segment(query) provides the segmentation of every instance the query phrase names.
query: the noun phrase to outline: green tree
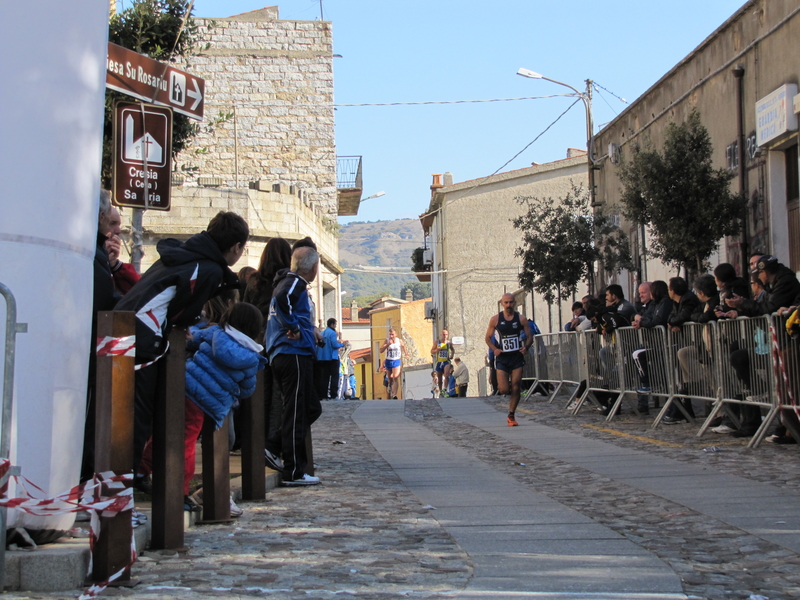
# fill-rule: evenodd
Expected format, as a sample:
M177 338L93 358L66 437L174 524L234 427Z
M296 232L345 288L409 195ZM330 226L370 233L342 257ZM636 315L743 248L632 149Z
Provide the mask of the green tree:
M600 269L612 274L632 266L628 239L611 216L606 215L600 210L592 212L588 191L573 184L571 189L563 199L528 197L519 197L516 201L528 207L524 214L512 220L513 226L521 231L523 236L522 246L516 249L515 255L522 258L522 269L519 275L519 282L524 288L541 294L548 303L566 300L575 293L581 281L588 280L590 289L594 287L594 270L596 262ZM561 315L559 302L559 323Z
M404 300L406 289L411 289L413 300L418 300L431 297L431 284L428 282L410 282L403 285L401 289L398 297Z
M191 0L135 0L130 8L111 16L109 24L109 41L159 61L172 62L191 53L197 43L198 29L189 11ZM113 105L118 100L130 101L132 97L107 89L105 100L104 135L102 177L104 187L111 188L113 148ZM186 147L200 129L188 117L174 112L172 148L173 157Z
M650 254L677 268L684 268L688 275L704 272L709 258L718 248L720 238L738 234L745 214L746 196L730 192L729 183L734 174L724 169L714 169L712 165L712 145L707 129L703 126L698 111L693 111L686 122L681 124L669 123L662 152L648 146L634 146L630 157L624 160L620 168L620 178L624 187L621 197L625 218L647 226L652 234Z

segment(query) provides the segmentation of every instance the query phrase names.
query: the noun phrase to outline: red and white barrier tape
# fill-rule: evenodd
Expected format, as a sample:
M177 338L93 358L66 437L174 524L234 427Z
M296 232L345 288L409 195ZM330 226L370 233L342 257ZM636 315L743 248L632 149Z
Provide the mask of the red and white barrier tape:
M0 459L0 506L18 509L35 516L46 516L88 511L91 517L91 522L89 543L92 550L100 533L100 517L112 517L120 513L133 510L134 506L132 485L133 479L132 472L119 473L111 471L95 474L92 480L78 485L63 493L51 498L46 498L46 491L22 476L10 475L11 464L9 459ZM78 600L89 600L94 598L112 582L124 574L136 560L135 540L131 536L131 562L105 581L93 585L80 596ZM18 497L8 498L9 483L12 478L16 481ZM105 496L101 493L118 490L115 495ZM92 565L90 560L89 576L92 572ZM32 494L30 489L36 490L36 494Z
M163 353L153 360L149 362L135 365L134 369L137 370L147 367L155 363L159 360L165 356L169 349L169 343L168 340Z
M116 338L109 336L97 338L97 345L96 354L99 356L135 356L135 335Z
M781 396L780 382L782 379L786 392L787 398L796 415L800 418L800 411L793 393L786 368L783 358L783 354L780 349L777 336L777 331L774 324L770 324L773 350L773 362L775 373L775 378L776 392L780 405L784 404L783 399Z

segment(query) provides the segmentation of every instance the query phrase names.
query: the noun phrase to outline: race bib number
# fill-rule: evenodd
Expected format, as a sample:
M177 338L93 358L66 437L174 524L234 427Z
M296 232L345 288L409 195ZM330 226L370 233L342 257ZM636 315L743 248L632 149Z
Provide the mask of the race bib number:
M398 348L389 347L387 350L387 360L396 360L400 358L400 349Z
M440 360L444 361L448 360L449 356L449 350L447 349L440 349L438 353L438 356Z
M510 336L508 337L503 337L501 340L501 348L503 352L507 352L518 351L520 348L519 336Z

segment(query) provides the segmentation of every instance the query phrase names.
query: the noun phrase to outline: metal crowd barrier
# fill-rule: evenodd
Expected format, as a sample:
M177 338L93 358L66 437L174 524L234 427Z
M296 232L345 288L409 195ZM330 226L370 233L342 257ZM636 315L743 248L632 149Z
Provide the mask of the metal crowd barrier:
M747 425L747 419L754 421L749 425L757 430L749 445L755 448L763 437L765 429L769 422L761 420L760 408L765 407L770 410L775 404L775 383L772 359L772 344L771 335L772 317L766 316L717 321L714 342L713 362L717 368L718 396L710 413L698 432L698 437L704 433L714 418L724 411L737 427Z
M16 334L21 333L27 333L27 323L21 323L17 321L16 299L10 289L0 282L0 294L4 297L6 306L4 359L3 368L2 417L0 427L0 458L10 458L12 426L11 420L12 416L15 364L16 352ZM0 591L6 583L5 570L5 557L6 545L4 541L0 546ZM7 511L5 507L0 507L0 533L5 538L6 533ZM20 475L22 469L18 466L12 466L9 475Z
M717 400L718 380L718 370L713 362L715 354L714 341L717 337L715 321L707 324L697 323L686 323L676 332L671 330L667 331L667 345L668 355L672 360L672 367L675 383L674 394L668 398L653 423L652 428L657 427L673 403L689 422L694 422L694 414L685 407L682 402L674 402L678 398L685 398L690 402L694 399L706 402L706 414L710 413L710 405Z
M559 334L560 346L560 353L563 358L561 363L562 375L562 380L561 384L551 397L550 402L554 400L561 386L565 384L574 387L567 400L565 407L569 407L575 399L580 388L581 382L586 380L586 353L584 349L584 336L576 332L563 332Z
M553 402L558 394L565 385L574 385L575 389L571 392L568 403L572 403L581 380L585 378L582 374L583 368L583 353L579 351L579 339L576 333L562 332L560 333L542 334L536 335L534 341L526 356L526 362L523 371L523 380L532 382L523 399L527 400L541 383L555 385L548 398L548 402Z
M674 394L674 381L671 357L667 351L665 327L659 326L651 329L627 327L620 328L615 331L616 342L619 348L617 368L621 376L620 392L613 406L611 406L606 420L610 421L617 413L624 398L628 395L639 395L642 387L648 387L649 391L640 393L648 397L650 396L672 398ZM633 409L639 414L638 401Z
M574 334L582 337L582 344L584 355L584 365L582 371L586 385L585 389L572 410L573 414L577 414L585 403L587 399L599 409L605 405L596 398L595 392L605 392L617 395L611 406L617 405L620 401L623 393L621 372L620 365L622 364L619 344L615 334L607 337L597 331L592 330Z
M690 421L694 422L693 400L706 401L705 419L697 434L702 436L715 418L724 412L736 427L753 427L756 431L748 445L756 448L779 414L794 436L800 438L800 346L785 330L785 318L774 315L713 322L707 324L687 323L678 332L668 331L663 327L648 329L620 328L609 337L594 331L537 335L522 377L533 382L526 399L538 383L550 383L557 386L548 399L551 403L566 384L576 386L568 401L575 415L588 399L596 406L607 405L596 400L595 392L612 393L607 420L613 419L626 396L646 392L641 388L650 387L646 395L666 399L651 427L657 427L672 405ZM576 403L572 403L578 388L585 381L585 389ZM766 418L760 418L765 408Z

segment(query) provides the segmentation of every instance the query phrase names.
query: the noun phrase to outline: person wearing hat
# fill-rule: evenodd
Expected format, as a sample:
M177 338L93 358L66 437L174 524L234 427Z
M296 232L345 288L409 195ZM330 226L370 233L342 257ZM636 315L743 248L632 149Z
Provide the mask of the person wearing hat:
M725 300L727 306L732 309L729 314L732 318L739 316L750 316L768 315L777 311L782 307L790 306L800 292L800 282L792 270L779 262L777 258L771 255L764 255L759 258L755 267L751 271L751 275L755 275L764 285L766 292L759 301L749 300L735 294Z

